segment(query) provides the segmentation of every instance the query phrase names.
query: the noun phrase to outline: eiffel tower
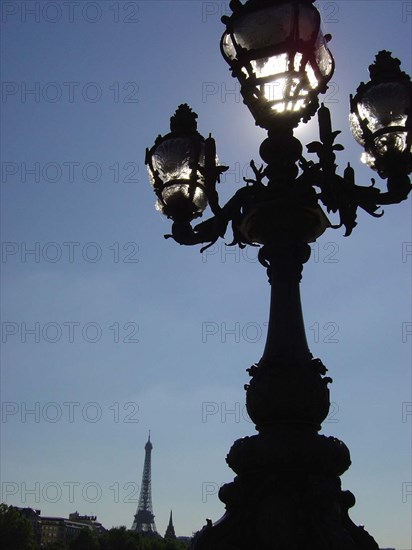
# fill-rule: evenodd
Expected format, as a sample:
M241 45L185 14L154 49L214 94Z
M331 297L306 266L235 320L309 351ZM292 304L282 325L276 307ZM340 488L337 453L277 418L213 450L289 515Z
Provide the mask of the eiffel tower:
M147 534L157 534L153 511L151 493L151 453L153 446L150 440L150 430L148 440L145 446L145 456L142 479L141 487L137 511L134 517L134 521L131 530Z

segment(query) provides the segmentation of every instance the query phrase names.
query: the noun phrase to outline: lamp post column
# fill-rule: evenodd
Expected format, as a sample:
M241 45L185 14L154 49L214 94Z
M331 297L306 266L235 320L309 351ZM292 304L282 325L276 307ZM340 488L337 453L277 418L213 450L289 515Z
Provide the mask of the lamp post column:
M299 285L302 275L303 263L309 259L311 250L308 244L290 243L271 247L270 251L266 249L266 256L268 260L268 273L271 289L270 312L267 339L263 355L259 363L261 369L265 365L269 366L283 358L293 358L297 362L307 362L311 357L306 337L300 295Z

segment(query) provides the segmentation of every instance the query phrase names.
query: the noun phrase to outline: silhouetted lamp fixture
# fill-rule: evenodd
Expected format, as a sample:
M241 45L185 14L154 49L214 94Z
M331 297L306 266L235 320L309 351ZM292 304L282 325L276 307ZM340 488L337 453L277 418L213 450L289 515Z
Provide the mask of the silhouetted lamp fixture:
M371 80L367 83L361 83L355 96L351 96L351 112L350 116L351 130L355 138L366 150L361 159L384 178L407 176L412 167L412 85L410 77L400 69L400 61L392 57L390 52L381 50L376 57L375 61L369 68Z
M299 289L303 266L310 256L310 246L327 228L345 226L345 237L357 226L357 209L361 208L374 217L380 217L379 207L406 199L412 187L408 175L412 171L411 80L400 68L400 62L387 51L380 51L370 68L371 82L360 85L351 102L350 125L355 138L365 148L364 161L387 181L387 191L383 192L373 185L357 185L353 168L348 164L342 175L337 172L336 153L344 147L335 141L340 132L333 130L329 109L318 103L318 94L324 93L334 70L334 61L327 45L331 37L322 35L319 13L310 0L231 0L233 15L221 18L226 27L221 42L222 53L241 85L241 93L257 124L268 131L268 136L260 146L260 155L265 164L259 167L251 160L253 174L223 207L219 206L216 184L226 167L218 165L214 140L210 135L206 140L197 132L196 115L187 105L181 105L171 119L171 133L157 139L146 155L150 178L158 199L158 209L173 220L171 237L184 246L208 242L203 250L225 235L230 221L233 229L233 246L260 245L258 260L266 267L272 289L267 339L262 358L249 369L250 381L245 385L247 410L259 434L236 441L225 460L237 475L234 482L221 486L219 497L226 505L226 515L214 525L210 521L193 540L192 550L309 549L378 550L378 545L364 528L354 525L347 512L356 502L352 493L341 489L340 477L350 466L350 453L344 442L317 433L330 408L327 370L320 360L312 357L306 339ZM292 133L300 121L308 121L317 111L320 137L306 146L307 153L318 157L306 160L301 142ZM214 216L192 227L191 222L201 214L209 203ZM340 223L332 225L326 213L339 213Z
M225 168L216 166L216 155L215 142L210 135L206 140L197 130L197 116L187 104L181 104L170 120L170 133L164 136L158 136L154 146L146 152L146 162L151 183L158 198L156 208L175 222L187 223L200 216L209 203L213 212L215 208L213 190L219 175Z
M231 67L233 75L239 80L244 101L254 117L257 125L269 129L281 121L296 126L302 118L305 122L315 113L318 107L317 95L326 91L326 85L334 73L334 60L326 44L331 36L323 36L320 26L320 15L312 0L303 0L292 2L284 0L255 0L242 4L236 0L231 2L233 13L230 17L225 16L221 19L226 25L226 32L222 35L221 46L222 54Z

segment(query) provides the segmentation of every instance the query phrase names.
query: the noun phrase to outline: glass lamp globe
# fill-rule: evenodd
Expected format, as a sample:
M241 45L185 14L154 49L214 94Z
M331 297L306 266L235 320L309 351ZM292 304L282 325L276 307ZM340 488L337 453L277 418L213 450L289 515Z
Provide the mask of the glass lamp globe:
M168 217L176 221L189 221L200 216L208 204L202 171L205 165L205 139L197 131L197 116L188 105L184 104L179 106L175 114L171 119L171 132L163 137L159 136L151 150L146 150L146 162L148 169L150 181L158 198L156 208Z
M409 76L400 70L400 61L392 57L391 52L382 51L377 54L374 64L369 67L371 80L367 84L361 83L357 90L355 97L351 96L350 126L355 139L364 147L365 152L362 156L363 161L385 178L401 165L409 173L412 167L411 119L412 105L412 84Z
M334 60L327 46L330 35L323 36L320 26L320 14L313 4L313 0L250 0L244 5L237 0L230 2L234 14L221 18L227 27L221 41L222 54L241 84L241 93L257 124L268 130L284 122L293 128L302 120L307 121L316 111L318 107L317 94L326 92L327 84L334 72Z

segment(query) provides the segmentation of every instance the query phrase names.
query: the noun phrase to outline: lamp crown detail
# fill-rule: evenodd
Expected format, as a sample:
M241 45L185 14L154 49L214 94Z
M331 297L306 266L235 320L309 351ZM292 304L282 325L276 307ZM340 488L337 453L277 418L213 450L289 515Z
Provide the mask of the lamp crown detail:
M170 120L170 128L172 132L183 133L197 132L197 121L198 115L194 112L192 110L189 105L185 104L181 104L178 108L175 113Z
M392 57L392 53L383 49L376 55L374 63L369 66L370 79L374 82L381 82L404 79L410 80L410 77L400 69L401 62L399 59Z

